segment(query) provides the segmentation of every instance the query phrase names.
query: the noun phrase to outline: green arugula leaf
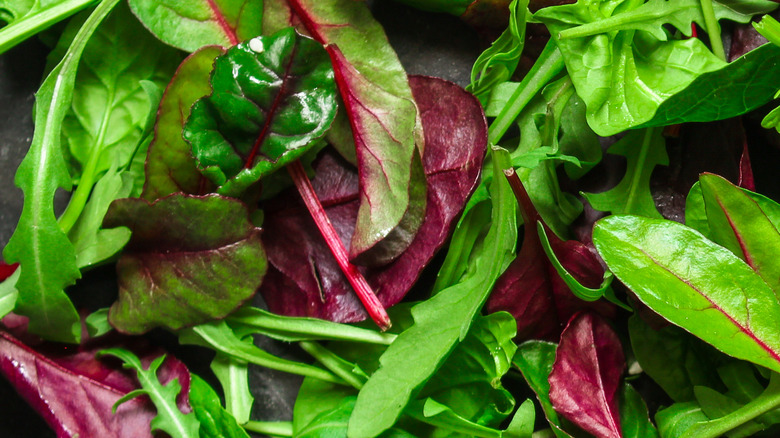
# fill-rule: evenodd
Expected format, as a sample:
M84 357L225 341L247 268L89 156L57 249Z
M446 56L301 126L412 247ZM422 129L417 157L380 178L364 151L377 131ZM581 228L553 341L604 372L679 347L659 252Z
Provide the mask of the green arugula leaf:
M503 178L494 178L491 190L493 208L491 226L482 243L480 252L474 255L467 275L458 283L436 294L430 299L415 306L412 311L415 323L401 334L388 348L380 359L381 366L370 378L359 394L350 422L349 431L350 436L375 436L393 425L407 403L440 366L458 343L464 339L476 314L482 307L495 281L513 259L517 235L516 222L516 202L507 181ZM510 165L507 151L493 148L493 174L500 175ZM408 367L410 363L416 364L413 368Z
M706 239L699 233L676 222L633 216L611 216L597 222L593 234L594 244L612 272L646 304L671 322L681 326L725 353L776 370L780 370L780 338L777 334L780 308L773 290L744 262L728 250Z
M258 37L229 49L226 54L217 58L211 78L212 94L197 101L193 106L182 135L191 145L200 170L219 187L218 193L230 196L240 196L244 190L264 176L298 159L324 135L335 117L337 106L337 91L330 60L326 51L316 42L299 34L291 27L268 37Z
M543 341L527 341L519 346L516 354L513 359L513 365L519 369L526 381L537 397L547 420L555 436L559 438L568 438L572 436L563 430L562 419L553 408L549 397L550 387L548 377L552 369L556 354L557 344Z
M145 172L145 183L141 197L149 201L153 201L173 193L182 192L188 194L203 194L212 191L212 184L198 171L195 159L192 155L192 148L182 137L182 131L194 103L211 92L209 81L215 58L225 52L221 47L208 46L197 50L181 63L164 93L158 110L153 139L148 148Z
M35 131L30 149L17 170L15 182L25 194L23 211L16 229L3 253L6 262L20 262L23 269L16 286L20 294L14 311L30 318L29 330L47 339L75 343L80 341L81 326L78 314L63 289L80 277L74 247L55 219L53 201L56 188L71 189L71 179L61 149L61 125L70 105L80 57L92 35L119 0L104 0L89 17L77 34L62 60L47 77L36 94Z
M610 212L614 214L625 213L660 218L661 214L657 211L650 189L650 180L653 169L656 165L665 165L669 163L664 140L659 129L632 130L624 137L609 148L608 153L625 156L627 160L626 174L617 186L605 192L593 194L589 193L582 193L594 209L601 211Z
M84 9L97 3L97 0L16 0L14 1L4 1L0 7L0 20L11 23L0 30L0 53L3 53L28 38L71 16Z
M157 371L165 359L164 355L157 358L145 370L138 356L128 350L121 348L110 348L99 352L97 357L106 356L113 356L122 360L125 368L135 370L138 381L141 385L141 389L132 391L116 402L114 410L123 403L141 395L147 395L152 401L157 411L157 415L151 422L151 431L157 430L165 432L174 437L187 438L199 438L199 422L194 413L185 414L179 409L176 399L181 391L181 385L177 378L163 386L157 376Z
M203 379L192 373L190 386L189 399L195 415L200 425L200 438L249 438L248 434L238 423L235 417L223 408L218 395Z
M209 367L217 378L222 386L225 397L225 408L241 425L249 421L254 400L254 398L249 388L248 371L248 362L241 360L220 352L217 352Z
M780 232L758 203L742 190L721 177L710 174L702 174L699 179L704 201L711 239L715 242L727 248L743 260L774 290L776 295L780 297L780 264L777 259L780 249ZM780 210L780 205L773 202L773 210Z
M107 228L127 225L134 233L117 266L120 292L118 299L111 307L109 318L111 324L121 332L139 334L160 326L174 330L226 316L254 295L261 282L267 267L267 262L260 238L260 229L252 225L246 206L239 201L215 195L200 197L179 194L169 196L153 203L133 198L116 200L111 206L102 225Z
M263 0L257 0L129 0L130 7L139 20L158 38L167 44L185 51L193 52L204 46L215 45L229 47L261 34L263 15Z

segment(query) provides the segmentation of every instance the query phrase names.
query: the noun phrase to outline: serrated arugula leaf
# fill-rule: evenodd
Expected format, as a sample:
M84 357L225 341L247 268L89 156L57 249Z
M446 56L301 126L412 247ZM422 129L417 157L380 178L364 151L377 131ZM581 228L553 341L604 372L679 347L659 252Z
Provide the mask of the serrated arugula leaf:
M55 219L53 203L55 191L59 188L71 189L71 179L61 149L60 132L64 118L70 106L80 58L91 36L119 0L104 0L95 10L80 29L62 60L47 77L36 95L35 131L30 149L17 170L15 182L25 194L23 211L15 232L3 252L4 258L10 262L18 261L24 267L16 287L20 291L15 311L30 318L29 331L48 339L74 343L79 343L81 330L78 314L63 289L80 277L74 247Z
M605 192L599 193L582 193L594 209L605 212L635 214L651 217L661 217L655 206L650 187L650 178L655 165L668 165L668 157L666 151L665 142L660 129L647 128L649 129L630 131L627 135L609 148L608 153L625 156L627 160L626 174L617 186Z
M148 395L157 409L157 415L151 422L151 431L163 431L174 437L183 438L200 438L199 429L200 425L194 413L183 413L179 408L176 400L181 391L181 385L177 378L165 385L161 384L157 372L165 359L164 355L159 357L152 361L148 368L144 368L140 360L134 353L122 348L111 348L100 351L99 356L115 356L124 362L123 366L136 372L137 379L141 385L141 389L135 390L118 400L114 406L114 410L123 403L140 395Z
M266 175L298 159L324 136L335 116L337 107L337 91L330 60L327 53L320 44L299 34L292 28L287 28L271 36L259 37L233 47L215 60L211 81L212 94L197 101L193 106L183 132L184 138L190 143L201 172L219 187L218 192L230 196L239 196L250 186Z

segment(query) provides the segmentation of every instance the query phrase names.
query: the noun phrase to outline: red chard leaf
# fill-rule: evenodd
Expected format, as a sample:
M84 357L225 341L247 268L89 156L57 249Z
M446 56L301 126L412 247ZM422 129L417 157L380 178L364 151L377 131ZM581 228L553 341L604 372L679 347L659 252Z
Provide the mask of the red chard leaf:
M618 391L625 362L621 344L615 332L603 319L592 313L580 313L573 318L562 334L551 373L548 378L550 385L550 399L556 411L586 431L596 436L607 438L617 438L622 437L618 404Z
M0 282L4 281L9 277L15 272L19 265L18 263L8 264L3 261L0 261Z
M152 201L177 192L196 195L211 192L214 187L198 170L191 147L182 137L183 127L190 113L190 109L194 102L210 93L209 78L215 58L225 52L221 47L208 46L200 49L185 59L178 68L164 93L158 111L153 140L149 146L145 168L146 175L142 198Z
M128 226L133 235L117 265L119 280L119 298L110 308L109 321L119 332L139 334L159 326L174 330L224 317L252 297L262 281L266 268L266 258L260 238L260 229L253 226L246 208L240 201L213 195L199 197L179 194L175 194L151 203L141 199L121 199L113 202L104 220L104 227Z
M330 55L339 89L353 134L361 184L357 223L349 245L350 257L356 263L375 266L386 264L400 255L411 243L422 222L425 212L425 176L419 164L419 157L423 149L418 113L406 75L380 24L374 20L366 4L352 0L288 0L289 4L311 36L324 45Z
M509 179L520 204L524 225L522 246L517 256L497 282L487 304L487 312L507 311L513 314L518 324L517 340L521 341L531 339L557 340L567 321L579 310L592 309L606 316L614 315L614 307L606 302L586 302L576 297L558 274L546 255L535 224L542 220L516 174ZM583 243L576 241L563 241L545 227L551 248L564 268L582 285L589 288L598 288L603 278L604 270L597 257Z
M96 359L95 354L106 347L119 345L134 350L147 366L153 359L161 354L160 350L151 348L141 340L116 336L90 340L77 347L63 349L61 344L44 343L32 349L7 331L0 331L0 371L20 394L43 418L60 437L97 437L138 438L151 437L150 422L156 415L156 410L148 398L136 398L119 406L116 413L112 413L112 407L120 398L139 387L138 383L134 376L115 363ZM164 383L177 379L183 387L177 402L184 413L190 411L188 398L190 375L185 365L169 355L158 374Z
M361 271L374 289L383 305L390 306L400 301L418 277L423 269L446 239L453 224L477 183L487 142L487 130L484 115L477 100L458 86L440 79L411 76L410 83L419 107L426 134L426 146L423 164L428 180L428 206L424 222L409 248L393 262L385 266L374 268L360 267ZM272 312L288 315L311 316L342 322L351 322L365 319L365 313L297 195L284 193L265 205L264 241L271 265L261 291ZM343 242L348 242L354 232L359 206L359 175L350 165L333 154L327 153L315 165L316 176L311 182L333 225Z
M336 87L329 58L325 50L316 42L299 34L291 27L267 37L258 37L229 49L226 54L217 58L211 78L212 94L194 103L182 136L190 143L200 170L214 183L220 187L218 193L230 196L240 196L244 190L268 174L301 157L325 134L335 117L337 108Z

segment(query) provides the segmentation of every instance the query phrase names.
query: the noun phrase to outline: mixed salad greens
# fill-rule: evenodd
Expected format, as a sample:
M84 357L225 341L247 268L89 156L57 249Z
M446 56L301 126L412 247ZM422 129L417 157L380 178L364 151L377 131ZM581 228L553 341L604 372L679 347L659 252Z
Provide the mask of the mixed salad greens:
M36 35L51 43L45 77L35 96L35 136L14 180L24 193L24 209L0 264L0 371L59 436L247 437L251 434L305 437L661 437L775 436L780 425L780 204L759 193L749 157L756 141L778 142L780 111L770 101L780 96L780 29L773 0L402 0L423 10L458 15L494 42L476 59L467 89L436 77L408 76L367 3L353 0L4 0L0 2L0 52ZM249 368L257 366L304 376L291 421L271 422L253 420ZM68 293L90 270L115 265L118 292L108 308L77 308ZM212 358L209 375L198 376L143 334L163 330ZM310 356L310 360L283 358L258 346L260 337L282 341ZM55 214L54 197L61 189L72 192L66 208ZM436 279L418 281L426 268Z

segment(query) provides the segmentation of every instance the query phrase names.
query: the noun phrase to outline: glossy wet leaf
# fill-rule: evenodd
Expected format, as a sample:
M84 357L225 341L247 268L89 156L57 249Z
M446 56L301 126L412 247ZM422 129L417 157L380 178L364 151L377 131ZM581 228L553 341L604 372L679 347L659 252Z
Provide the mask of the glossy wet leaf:
M57 223L54 213L53 199L57 188L71 189L71 179L61 149L61 129L64 118L70 105L80 57L88 41L99 25L116 4L118 0L104 0L88 19L76 35L73 42L61 61L46 78L36 94L35 131L30 149L17 170L15 183L25 194L24 205L18 225L2 254L7 262L20 262L24 269L15 287L20 291L15 312L31 318L30 331L50 339L66 342L77 343L80 338L80 327L78 314L63 289L80 278L74 247Z
M196 51L182 62L165 90L157 115L153 140L148 149L145 171L146 179L141 197L151 202L170 194L179 192L187 194L203 194L213 188L212 184L198 171L191 147L182 137L183 128L194 102L211 92L209 78L215 58L225 53L223 48L208 46Z
M425 219L411 246L397 259L389 265L372 268L359 268L385 307L399 302L417 279L425 266L448 237L453 224L477 183L486 145L486 123L477 99L454 84L437 79L412 76L410 80L418 104L422 111L422 120L427 132L427 145L423 163L428 179L428 206ZM365 318L365 312L322 239L296 193L287 191L263 205L266 213L264 242L271 267L261 290L270 310L284 315L311 316L349 323ZM355 169L329 152L315 164L314 188L342 241L348 241L352 235L359 208L359 177Z
M627 160L626 174L619 184L606 192L598 193L582 193L594 209L606 212L632 214L660 218L661 216L656 207L650 188L650 179L654 168L658 165L668 165L669 161L664 140L659 129L631 130L627 135L610 147L607 152L616 155L624 156Z
M336 87L328 54L318 43L289 28L267 37L258 37L233 47L215 60L211 79L212 93L194 103L183 133L184 138L190 143L199 168L219 189L219 193L238 197L248 187L264 176L299 158L325 134L335 116L337 106Z
M780 337L777 333L777 323L780 319L780 307L773 291L747 264L728 250L706 239L696 231L675 222L631 216L612 216L597 222L593 235L594 244L612 272L648 306L671 322L681 326L725 353L776 370L780 370Z
M482 243L481 251L475 254L472 262L474 267L460 282L438 293L434 297L415 306L412 311L415 323L397 338L380 358L381 367L372 375L360 393L351 418L349 432L355 436L375 436L392 426L409 400L424 382L428 380L461 339L466 336L474 317L482 306L495 281L513 257L516 236L515 213L515 203L509 187L504 178L494 178L491 191L493 207L492 214L492 224ZM494 162L493 171L497 176L509 165L507 152L494 149L492 155ZM409 363L416 363L414 368L407 367Z
M233 416L223 408L218 395L204 380L196 375L192 375L189 397L190 403L197 419L200 425L200 431L199 436L202 438L249 438L247 432L241 427Z
M359 264L374 266L385 264L396 258L410 245L422 222L425 212L425 178L418 160L424 151L421 127L419 121L423 111L418 112L404 69L389 43L382 27L372 16L366 3L349 0L288 0L291 6L307 31L328 49L354 138L354 144L361 180L360 203L355 230L348 247L351 259Z
M261 34L262 30L262 0L134 0L130 0L130 7L141 22L156 36L165 43L189 52L193 52L206 45L216 45L228 47Z
M548 378L550 386L550 400L555 410L581 428L597 436L610 437L622 437L618 399L618 393L625 362L621 344L617 335L606 321L591 313L580 313L572 319L561 335L561 339L556 352L556 358Z
M624 383L621 388L620 403L621 430L624 437L648 438L655 438L659 436L658 432L649 417L648 410L646 405L639 392L628 383Z
M700 186L702 190L711 239L717 243L727 248L747 263L776 293L780 296L780 264L776 258L780 251L780 233L769 216L780 209L780 205L770 201L774 205L768 206L769 214L765 213L760 204L755 201L744 191L718 176L710 174L700 175Z
M174 330L226 316L251 297L259 287L266 269L266 260L260 237L260 230L252 225L246 207L238 201L213 195L203 197L172 195L150 204L142 199L124 199L113 202L104 222L104 227L128 226L133 233L130 241L117 265L120 292L118 300L112 305L108 320L119 330L128 333L142 333L160 325Z

